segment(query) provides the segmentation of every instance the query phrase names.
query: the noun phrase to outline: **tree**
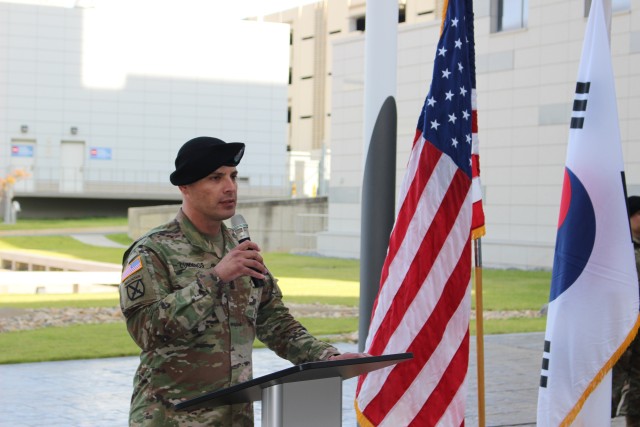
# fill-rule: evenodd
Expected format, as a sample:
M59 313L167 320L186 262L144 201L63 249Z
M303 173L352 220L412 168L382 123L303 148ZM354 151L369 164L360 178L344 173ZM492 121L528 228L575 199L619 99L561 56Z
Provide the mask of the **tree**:
M0 199L2 203L4 215L4 223L8 224L12 224L16 222L16 210L13 204L13 188L16 182L22 179L26 179L30 176L28 172L22 169L15 169L5 177L0 179Z

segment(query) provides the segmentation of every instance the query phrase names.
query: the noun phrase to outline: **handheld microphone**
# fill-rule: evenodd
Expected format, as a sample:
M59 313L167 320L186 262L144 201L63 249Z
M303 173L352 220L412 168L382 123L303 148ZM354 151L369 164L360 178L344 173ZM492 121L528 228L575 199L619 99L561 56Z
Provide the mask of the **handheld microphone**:
M249 235L248 226L243 216L239 214L237 214L230 218L231 227L240 243L251 240ZM265 281L252 277L251 278L254 287L263 287Z

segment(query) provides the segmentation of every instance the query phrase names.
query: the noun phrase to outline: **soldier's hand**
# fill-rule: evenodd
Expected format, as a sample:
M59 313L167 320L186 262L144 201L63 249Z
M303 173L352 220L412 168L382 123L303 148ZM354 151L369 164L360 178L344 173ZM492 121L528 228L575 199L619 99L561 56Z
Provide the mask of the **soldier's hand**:
M213 269L215 274L224 282L230 282L241 276L249 276L264 280L267 270L264 265L259 246L255 243L250 241L245 241L227 253Z

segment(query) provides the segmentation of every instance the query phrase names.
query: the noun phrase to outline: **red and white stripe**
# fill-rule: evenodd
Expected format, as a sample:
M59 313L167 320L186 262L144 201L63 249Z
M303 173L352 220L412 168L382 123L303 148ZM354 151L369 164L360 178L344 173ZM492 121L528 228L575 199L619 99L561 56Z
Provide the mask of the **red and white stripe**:
M477 114L477 98L476 89L473 87L471 96L472 108L472 149L471 153L472 167L472 196L473 206L472 229L472 238L475 239L481 237L485 234L485 221L482 203L482 191L480 177L479 144Z
M402 425L428 426L443 423L447 425L462 425L464 421L465 393L464 386L468 364L469 340L471 250L470 237L472 210L472 187L470 178L418 132L402 186L399 201L399 213L390 239L389 250L382 272L380 290L373 313L365 351L375 355L408 352L413 352L415 359L359 377L356 405L361 425L397 426Z

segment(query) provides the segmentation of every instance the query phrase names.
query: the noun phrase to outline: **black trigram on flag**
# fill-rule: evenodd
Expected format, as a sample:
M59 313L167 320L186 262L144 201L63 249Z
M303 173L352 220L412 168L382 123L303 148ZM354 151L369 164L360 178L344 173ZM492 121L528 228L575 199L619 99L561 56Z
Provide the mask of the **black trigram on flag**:
M542 368L540 382L540 387L546 388L548 379L548 373L550 353L550 341L544 340L544 349L542 363Z
M570 126L571 129L582 129L584 124L584 117L587 107L587 100L589 92L590 86L590 82L577 82L576 89L576 94L573 105L573 108Z

